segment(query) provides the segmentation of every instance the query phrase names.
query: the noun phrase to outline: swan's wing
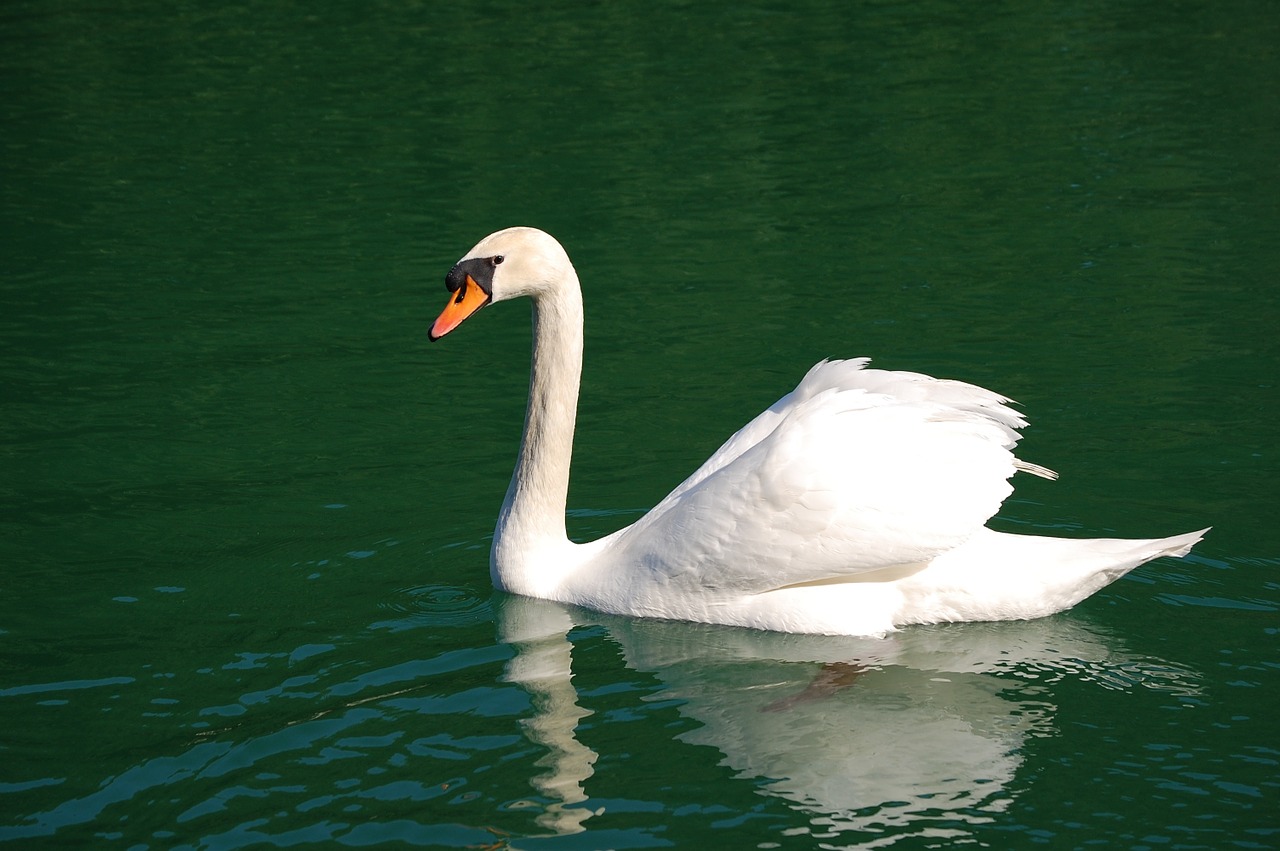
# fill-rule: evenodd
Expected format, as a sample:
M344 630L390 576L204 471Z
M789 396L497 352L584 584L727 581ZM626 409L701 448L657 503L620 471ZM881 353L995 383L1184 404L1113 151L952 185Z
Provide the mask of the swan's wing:
M1019 439L1016 430L1028 424L1023 416L1008 406L1010 400L984 388L958 381L939 379L912 372L865 369L869 358L830 361L824 360L812 367L795 389L780 399L729 438L721 447L657 506L656 511L732 461L773 432L777 425L802 403L827 390L858 390L902 401L928 401L981 415L1002 426L1006 437L1005 445L1011 448ZM1043 467L1018 461L1019 468L1051 479L1057 476Z
M648 572L655 583L755 594L790 585L843 579L887 568L919 564L961 544L989 519L1012 489L1007 480L1021 465L1010 451L1024 420L998 395L971 385L914 374L862 369L866 361L836 361L816 365L796 389L735 434L711 459L636 524L618 533L609 544L620 557Z

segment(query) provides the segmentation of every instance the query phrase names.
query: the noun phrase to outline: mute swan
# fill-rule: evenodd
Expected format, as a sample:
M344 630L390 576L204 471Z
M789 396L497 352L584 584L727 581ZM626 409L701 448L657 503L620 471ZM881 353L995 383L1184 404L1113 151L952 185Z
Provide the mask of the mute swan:
M579 279L565 251L553 237L534 228L509 228L482 239L445 277L450 298L428 334L435 342L488 303L524 296L532 298L533 340L529 399L517 463L497 522L489 561L492 580L500 590L622 615L696 621L794 633L878 635L908 624L1035 618L1067 609L1146 560L1185 555L1207 530L1151 540L1071 540L995 532L984 525L1013 489L1007 480L1018 470L1054 479L1052 471L1014 459L1011 449L1025 420L993 392L968 384L911 373L866 369L867 359L821 362L789 393L742 428L658 505L630 526L591 543L572 543L566 535L565 512L583 347L583 312Z

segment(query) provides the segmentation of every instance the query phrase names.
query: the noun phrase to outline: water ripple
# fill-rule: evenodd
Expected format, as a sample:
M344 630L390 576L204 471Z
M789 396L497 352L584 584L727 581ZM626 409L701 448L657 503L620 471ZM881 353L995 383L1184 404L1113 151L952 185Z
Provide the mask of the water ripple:
M472 587L443 585L424 585L400 589L397 598L381 604L381 607L406 616L373 622L371 628L399 631L427 626L468 626L491 621L493 617L490 596L487 592L482 596Z

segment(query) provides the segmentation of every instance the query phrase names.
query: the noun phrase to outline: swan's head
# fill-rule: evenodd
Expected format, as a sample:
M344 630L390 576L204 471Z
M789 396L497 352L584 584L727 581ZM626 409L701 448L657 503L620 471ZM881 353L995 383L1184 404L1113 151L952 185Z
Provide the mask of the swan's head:
M567 254L558 242L548 234L535 228L515 227L493 233L480 241L446 275L445 284L451 294L448 302L428 333L433 342L448 333L486 304L523 296L535 296L572 279L573 271Z

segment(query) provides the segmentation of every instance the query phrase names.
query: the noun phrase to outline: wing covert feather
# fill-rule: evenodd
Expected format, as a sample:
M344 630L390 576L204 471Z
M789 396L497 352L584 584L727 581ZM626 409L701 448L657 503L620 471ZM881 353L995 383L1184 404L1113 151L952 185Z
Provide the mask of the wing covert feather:
M611 543L629 562L644 565L655 581L755 594L794 584L850 577L887 567L925 561L962 543L989 519L1012 489L1007 480L1016 470L1011 448L1024 421L999 395L971 385L907 373L862 369L867 360L821 362L788 394L729 439L709 460L650 512Z

